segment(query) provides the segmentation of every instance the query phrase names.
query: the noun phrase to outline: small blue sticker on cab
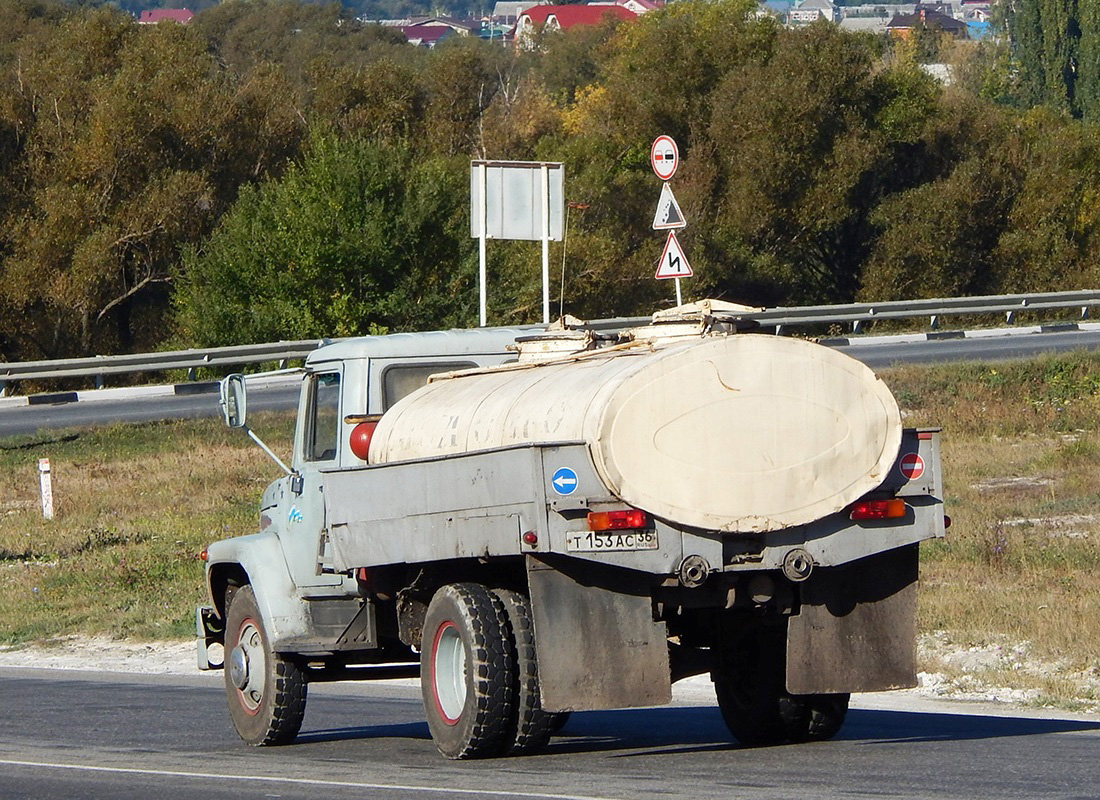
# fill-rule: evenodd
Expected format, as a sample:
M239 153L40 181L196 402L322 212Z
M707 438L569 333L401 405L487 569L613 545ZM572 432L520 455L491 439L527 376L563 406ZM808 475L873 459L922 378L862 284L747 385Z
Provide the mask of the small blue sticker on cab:
M552 484L556 492L561 495L570 495L577 489L578 483L578 479L575 471L567 467L561 467L553 475L552 480Z

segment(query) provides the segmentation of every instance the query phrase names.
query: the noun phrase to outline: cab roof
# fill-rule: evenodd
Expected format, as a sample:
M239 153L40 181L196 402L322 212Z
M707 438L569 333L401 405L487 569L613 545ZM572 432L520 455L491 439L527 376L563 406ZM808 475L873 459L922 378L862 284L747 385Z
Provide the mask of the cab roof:
M311 352L306 359L306 366L335 361L374 358L403 358L453 356L504 352L509 344L513 344L516 338L544 328L539 325L502 327L406 333L349 338L325 345Z

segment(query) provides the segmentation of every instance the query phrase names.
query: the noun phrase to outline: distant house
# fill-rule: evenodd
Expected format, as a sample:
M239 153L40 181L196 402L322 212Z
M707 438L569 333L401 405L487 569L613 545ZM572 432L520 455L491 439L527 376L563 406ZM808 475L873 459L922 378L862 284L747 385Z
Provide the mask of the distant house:
M194 13L185 8L182 9L160 9L141 11L138 22L147 25L156 24L167 21L175 22L179 24L187 24L194 17Z
M821 19L825 19L831 22L835 22L837 18L837 12L835 4L830 0L803 0L788 12L788 23L794 25L809 24Z
M400 29L408 42L413 45L419 47L433 48L440 42L457 35L453 28L442 26L404 26Z
M914 30L921 27L945 33L957 38L964 39L968 37L966 21L958 20L934 8L918 4L914 13L906 15L897 15L887 24L886 29L891 36L900 39L905 39L912 35Z
M523 11L535 5L544 4L548 4L549 0L543 3L533 2L530 0L498 0L494 5L491 17L493 21L506 23L514 25Z
M405 36L407 41L415 46L431 48L440 42L455 35L462 36L478 35L482 23L470 20L459 20L446 17L424 17L407 20L407 24L400 25L400 29Z
M786 23L788 14L794 5L793 0L758 0L755 16L758 18L771 17L778 19L781 23Z
M846 16L839 21L839 27L845 30L853 32L865 32L875 34L880 34L885 33L889 19L885 17L879 17L867 16L863 17L855 16Z
M576 26L597 25L608 18L627 20L636 19L637 14L622 5L540 5L529 8L522 12L516 24L515 38L518 45L525 48L532 48L535 34L541 30L567 30Z
M587 5L594 6L598 6L619 5L639 15L655 10L664 6L663 0L659 2L655 2L655 0L591 0Z
M424 17L414 18L402 29L421 29L434 28L449 29L460 36L468 36L477 32L481 23L473 20L463 20L440 16L438 17Z

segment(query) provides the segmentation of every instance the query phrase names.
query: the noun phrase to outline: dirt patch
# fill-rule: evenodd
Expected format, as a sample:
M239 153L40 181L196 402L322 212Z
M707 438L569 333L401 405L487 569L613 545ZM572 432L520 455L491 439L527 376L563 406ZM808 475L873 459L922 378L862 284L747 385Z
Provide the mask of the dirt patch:
M20 647L0 647L0 666L30 668L64 669L155 674L197 674L195 642L191 641L179 642L144 642L117 641L106 637L94 637L90 638L71 636Z
M971 488L980 492L1011 491L1024 491L1045 490L1054 484L1053 478L1040 476L1022 476L1020 477L1003 477L991 478L971 484Z

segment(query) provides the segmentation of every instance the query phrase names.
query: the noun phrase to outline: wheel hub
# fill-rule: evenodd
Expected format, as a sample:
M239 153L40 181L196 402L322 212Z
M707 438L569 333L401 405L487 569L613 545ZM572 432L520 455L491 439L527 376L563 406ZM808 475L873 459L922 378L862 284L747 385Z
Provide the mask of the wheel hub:
M227 662L226 666L230 673L230 679L233 685L243 691L248 684L249 680L249 662L248 655L244 648L239 645L234 647Z

